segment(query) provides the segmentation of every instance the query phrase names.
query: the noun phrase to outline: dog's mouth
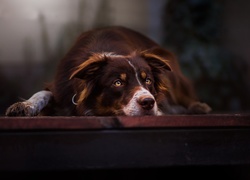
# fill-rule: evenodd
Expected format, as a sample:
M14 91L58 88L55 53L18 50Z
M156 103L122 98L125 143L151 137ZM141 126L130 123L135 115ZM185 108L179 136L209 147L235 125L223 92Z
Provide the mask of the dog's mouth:
M141 114L144 116L144 115L155 116L157 115L157 110L156 112L153 110L142 110ZM139 114L139 116L140 116L140 115Z

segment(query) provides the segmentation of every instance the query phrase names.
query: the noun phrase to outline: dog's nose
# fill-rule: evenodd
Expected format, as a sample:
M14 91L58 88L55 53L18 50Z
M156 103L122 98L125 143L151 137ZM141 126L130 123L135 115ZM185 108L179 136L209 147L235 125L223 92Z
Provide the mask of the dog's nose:
M145 98L139 98L138 102L141 106L143 109L148 110L152 109L154 106L155 100L153 98L149 97Z

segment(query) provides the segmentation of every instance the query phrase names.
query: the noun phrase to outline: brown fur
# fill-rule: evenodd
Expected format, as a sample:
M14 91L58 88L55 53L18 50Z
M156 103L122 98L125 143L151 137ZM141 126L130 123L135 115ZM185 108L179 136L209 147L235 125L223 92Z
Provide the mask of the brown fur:
M173 54L164 49L148 38L139 33L129 29L121 27L109 27L90 31L83 33L77 40L73 46L61 61L58 66L54 81L46 88L53 93L53 99L48 107L43 110L42 115L123 115L121 107L128 102L133 93L132 92L138 87L130 85L130 89L125 88L123 82L127 81L131 72L128 69L128 63L124 64L124 59L128 59L135 64L137 69L146 69L138 72L143 82L147 80L148 83L142 84L155 98L155 100L161 112L165 114L182 113L207 113L211 110L208 105L199 102L196 96L192 85L188 79L182 74L177 61ZM114 73L118 73L121 80L114 85L109 80L108 73L111 77ZM77 104L72 103L72 98Z

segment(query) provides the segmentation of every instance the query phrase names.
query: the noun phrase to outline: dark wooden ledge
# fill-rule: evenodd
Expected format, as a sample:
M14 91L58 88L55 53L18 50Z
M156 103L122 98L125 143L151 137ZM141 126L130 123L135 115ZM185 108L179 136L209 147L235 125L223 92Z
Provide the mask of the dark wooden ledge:
M246 179L250 178L250 114L211 114L209 115L180 115L153 117L152 116L134 117L17 117L0 117L0 177L12 177L16 179L20 177L24 178L28 174L33 173L35 180L37 176L46 174L51 178L51 173L57 177L64 177L67 173L72 179L77 171L85 178L87 172L105 170L120 170L122 174L132 172L132 176L135 172L141 174L137 177L145 178L150 170L163 170L159 172L162 175L170 174L181 177L188 177L186 173L191 171L194 175L198 170L212 178L211 171L215 167L223 167L223 171L216 171L216 176L225 179L225 172L230 178L236 171L237 179L243 179L238 176L243 174ZM183 167L192 167L186 170L181 176ZM132 171L134 168L141 171ZM196 167L206 167L202 169ZM98 178L102 178L101 174Z
M113 117L61 117L59 116L51 117L0 117L0 130L62 130L84 130L107 129L112 129L143 128L186 128L195 127L199 128L210 127L215 127L219 128L226 127L250 127L250 114L212 114L210 115L180 115L158 116L159 117L152 116L130 117L125 116Z

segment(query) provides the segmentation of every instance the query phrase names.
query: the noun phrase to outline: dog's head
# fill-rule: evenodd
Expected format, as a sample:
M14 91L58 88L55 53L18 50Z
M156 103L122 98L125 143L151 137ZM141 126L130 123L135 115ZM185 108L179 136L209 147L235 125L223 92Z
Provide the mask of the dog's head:
M142 52L135 52L128 56L117 55L111 52L105 53L94 53L84 62L77 67L72 73L70 79L76 83L77 83L75 90L76 96L73 98L76 103L76 108L79 115L126 115L130 116L153 115L161 115L161 112L159 108L160 94L168 90L167 84L163 80L161 75L166 71L172 71L168 61L160 56L148 51Z

